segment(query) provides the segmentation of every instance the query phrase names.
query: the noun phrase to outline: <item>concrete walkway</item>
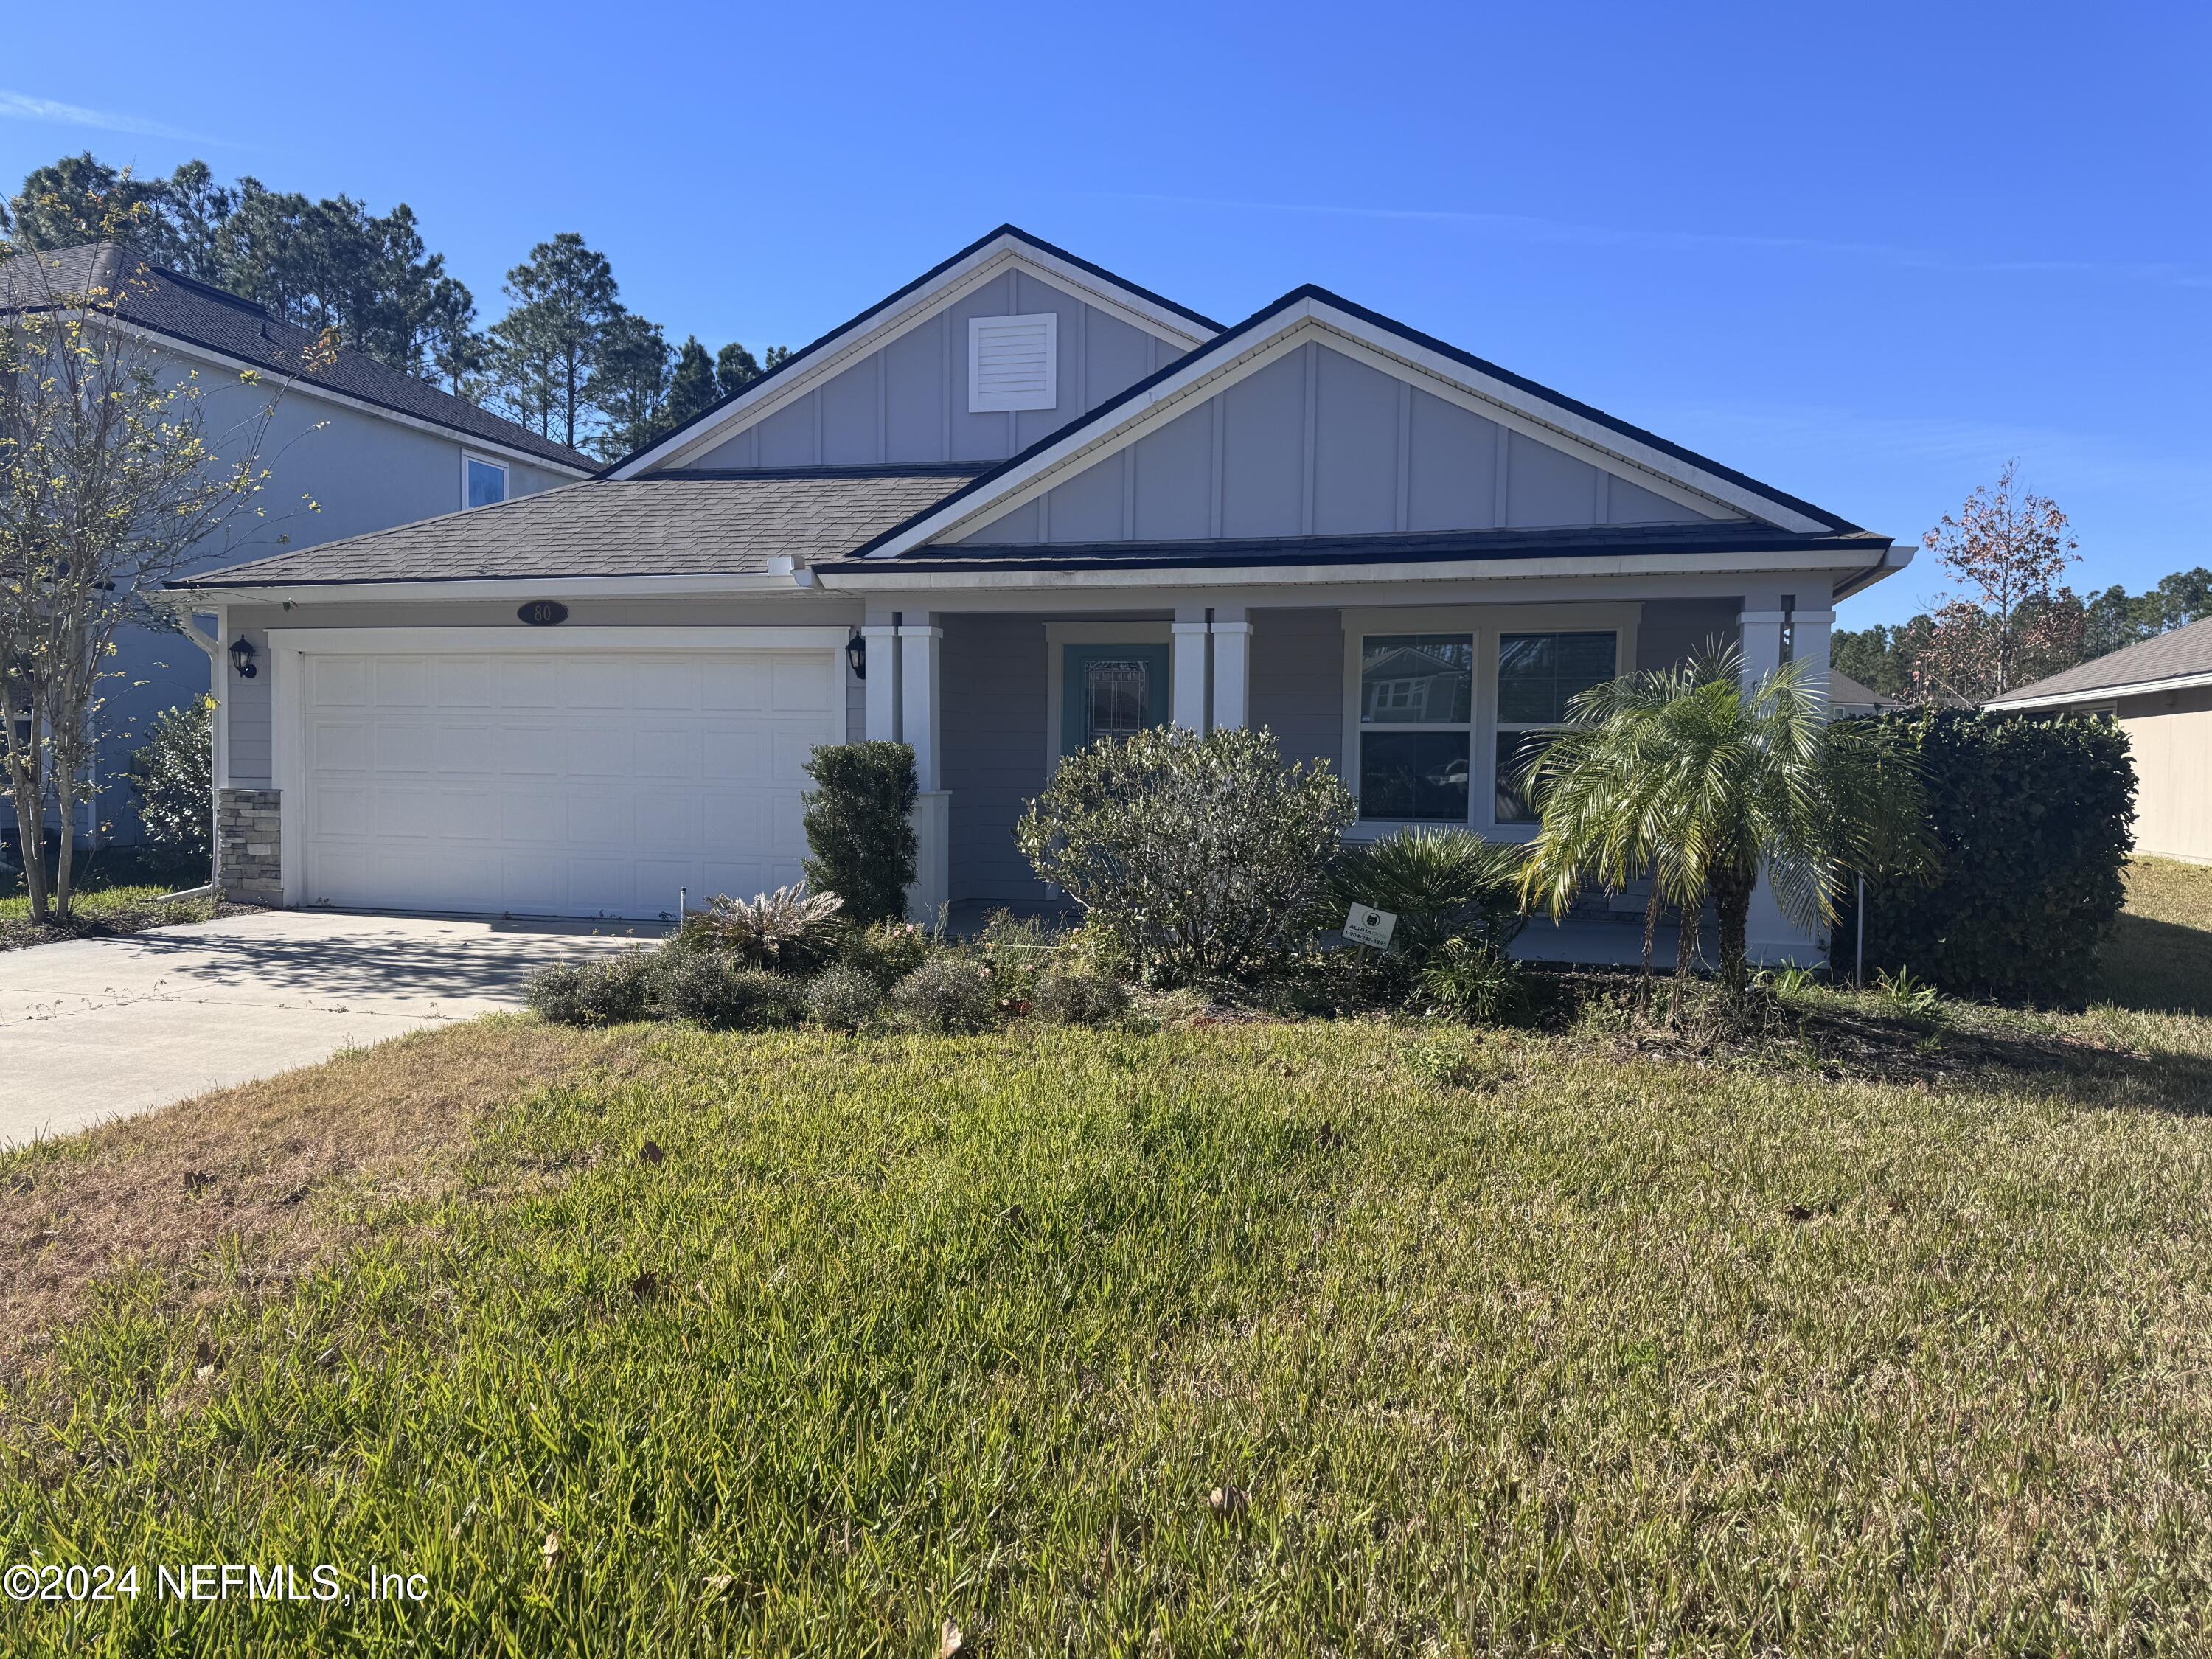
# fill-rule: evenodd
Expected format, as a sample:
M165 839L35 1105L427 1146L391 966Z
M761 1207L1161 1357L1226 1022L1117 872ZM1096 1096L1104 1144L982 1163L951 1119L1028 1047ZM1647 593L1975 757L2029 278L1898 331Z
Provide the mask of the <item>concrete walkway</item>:
M647 941L660 931L648 924L499 921L283 911L261 913L118 939L70 941L0 952L0 1147L76 1129L324 1060L337 1051L423 1027L521 1006L523 981L544 963Z

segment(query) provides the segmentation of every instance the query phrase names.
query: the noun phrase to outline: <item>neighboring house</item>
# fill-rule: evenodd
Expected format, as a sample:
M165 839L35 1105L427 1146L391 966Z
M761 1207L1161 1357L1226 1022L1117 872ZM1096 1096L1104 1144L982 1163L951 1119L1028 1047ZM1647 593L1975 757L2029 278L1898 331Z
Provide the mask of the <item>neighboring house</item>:
M192 568L204 570L283 549L297 550L537 492L588 477L597 463L417 378L347 349L314 376L299 374L316 333L272 319L260 305L152 264L111 242L23 255L0 264L0 311L56 293L100 291L116 296L118 314L153 337L164 366L199 374L205 428L211 441L229 434L282 391L259 453L270 476L249 514L240 515L214 544L198 548ZM76 827L86 840L136 838L125 769L158 714L208 691L209 659L181 634L133 626L118 630L115 671L105 687L95 802ZM35 258L52 269L52 281L9 267ZM248 389L236 377L246 368L259 371L270 383Z
M2212 863L2212 618L2204 618L1988 700L1987 708L2019 711L2066 710L2104 714L2116 720L2129 737L2139 785L2133 845L2138 853Z
M800 876L802 767L813 744L872 736L912 744L922 793L917 911L1046 901L1012 839L1017 816L1064 752L1142 723L1271 727L1291 756L1328 761L1362 798L1361 836L1415 822L1526 838L1526 811L1496 786L1500 757L1563 717L1570 696L1621 670L1672 664L1710 641L1741 642L1753 672L1794 653L1826 668L1833 603L1900 568L1910 549L1333 295L1303 287L1227 327L1009 227L964 249L669 437L572 489L264 560L198 580L176 597L255 645L267 672L227 683L222 715L223 881L238 896L285 904L652 917L713 892L754 893ZM1762 950L1808 953L1768 906L1758 921Z
M1829 672L1828 702L1831 714L1837 715L1869 715L1905 707L1902 701L1875 691L1841 672L1831 668Z

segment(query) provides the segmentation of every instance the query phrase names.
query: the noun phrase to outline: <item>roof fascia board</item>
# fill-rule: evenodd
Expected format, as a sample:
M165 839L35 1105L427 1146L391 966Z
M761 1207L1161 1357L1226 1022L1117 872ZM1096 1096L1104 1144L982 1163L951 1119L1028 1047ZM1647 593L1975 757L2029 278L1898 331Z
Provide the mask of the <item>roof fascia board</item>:
M1777 552L1593 554L1504 560L1429 561L1390 564L1259 565L1027 569L999 568L979 560L981 568L957 570L930 565L866 559L811 566L817 585L829 591L957 590L975 588L1092 588L1298 586L1325 582L1431 582L1547 576L1648 576L1667 569L1659 561L1693 561L1697 574L1792 573L1855 569L1861 560L1811 549L1802 553Z
M173 582L150 597L167 605L189 605L204 609L210 603L345 603L409 599L433 601L533 598L684 597L732 594L747 597L777 596L804 592L790 574L763 573L693 575L540 576L346 580L227 585L210 577L197 584L188 579Z
M293 392L538 468L580 480L593 476L591 467L545 457L470 431L404 411L394 407L337 390L304 374L286 372L235 356L188 337L141 323L111 320L110 325L160 348L232 370L248 370L277 382L287 394Z
M808 360L795 374L766 377L690 428L671 434L650 448L618 464L605 476L619 480L680 462L684 456L720 444L808 392L858 358L888 345L1014 265L1077 299L1187 351L1213 337L1205 328L1019 238L1003 232L949 265L932 287L888 299L808 349Z
M1255 319L1257 338L1231 359L1179 363L1130 398L1073 425L1036 453L997 489L954 499L909 523L867 555L871 559L890 559L957 532L971 532L1026 503L1080 458L1086 465L1135 440L1162 409L1200 392L1219 392L1304 341L1314 328L1365 349L1365 360L1404 379L1407 368L1419 370L1431 384L1424 386L1474 412L1547 442L1566 436L1610 471L1683 505L1709 507L1714 503L1796 533L1829 533L1836 526L1702 470L1503 381L1477 374L1453 359L1310 295L1300 295L1273 315Z
M974 533L1027 505L1066 480L1066 475L1101 463L1148 435L1160 422L1186 411L1165 410L1170 401L1197 403L1227 393L1235 385L1317 338L1365 365L1409 384L1419 376L1419 389L1521 434L1557 448L1563 435L1574 445L1574 457L1700 514L1767 518L1765 514L1742 515L1734 505L1554 427L1344 331L1328 319L1306 315L1218 369L1189 382L1179 393L1148 405L1060 462L927 538L940 545L948 537Z
M2212 686L2212 671L2106 686L2087 687L2061 693L2029 696L2003 696L1985 701L1982 707L1994 710L2039 708L2087 702L2100 703L2119 698Z

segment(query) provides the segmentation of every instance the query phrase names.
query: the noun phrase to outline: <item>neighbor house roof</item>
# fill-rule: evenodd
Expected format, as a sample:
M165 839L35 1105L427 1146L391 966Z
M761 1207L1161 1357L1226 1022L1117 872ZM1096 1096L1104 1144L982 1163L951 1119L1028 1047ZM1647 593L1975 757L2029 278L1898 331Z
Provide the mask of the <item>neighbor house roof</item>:
M669 474L625 481L596 479L224 568L173 586L195 590L382 582L744 574L765 572L770 556L791 556L801 562L842 554L967 481L975 466L774 469L744 472Z
M1887 709L1905 707L1899 700L1878 692L1842 672L1831 668L1829 677L1828 701L1832 706Z
M260 304L154 264L113 242L101 242L46 252L23 252L0 263L0 309L42 306L49 298L96 291L108 294L121 317L151 332L251 365L274 375L299 376L305 356L317 344L318 334L272 318ZM305 383L578 473L592 471L596 465L588 457L356 351L346 349ZM24 260L35 260L46 268L44 274L25 269Z
M2206 617L1987 700L1985 706L1994 708L2058 705L2072 702L2094 701L2125 690L2164 689L2172 682L2212 681L2212 617Z

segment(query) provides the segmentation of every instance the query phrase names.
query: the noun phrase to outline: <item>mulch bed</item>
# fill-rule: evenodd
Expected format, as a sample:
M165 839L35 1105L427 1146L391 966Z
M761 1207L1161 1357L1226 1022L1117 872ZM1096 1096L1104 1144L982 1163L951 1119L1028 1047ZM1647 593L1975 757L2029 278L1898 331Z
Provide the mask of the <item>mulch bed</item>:
M152 902L102 914L97 917L76 917L64 924L38 924L27 917L0 920L0 951L76 939L128 936L169 927L251 913L260 908L203 900L182 900L167 902Z

